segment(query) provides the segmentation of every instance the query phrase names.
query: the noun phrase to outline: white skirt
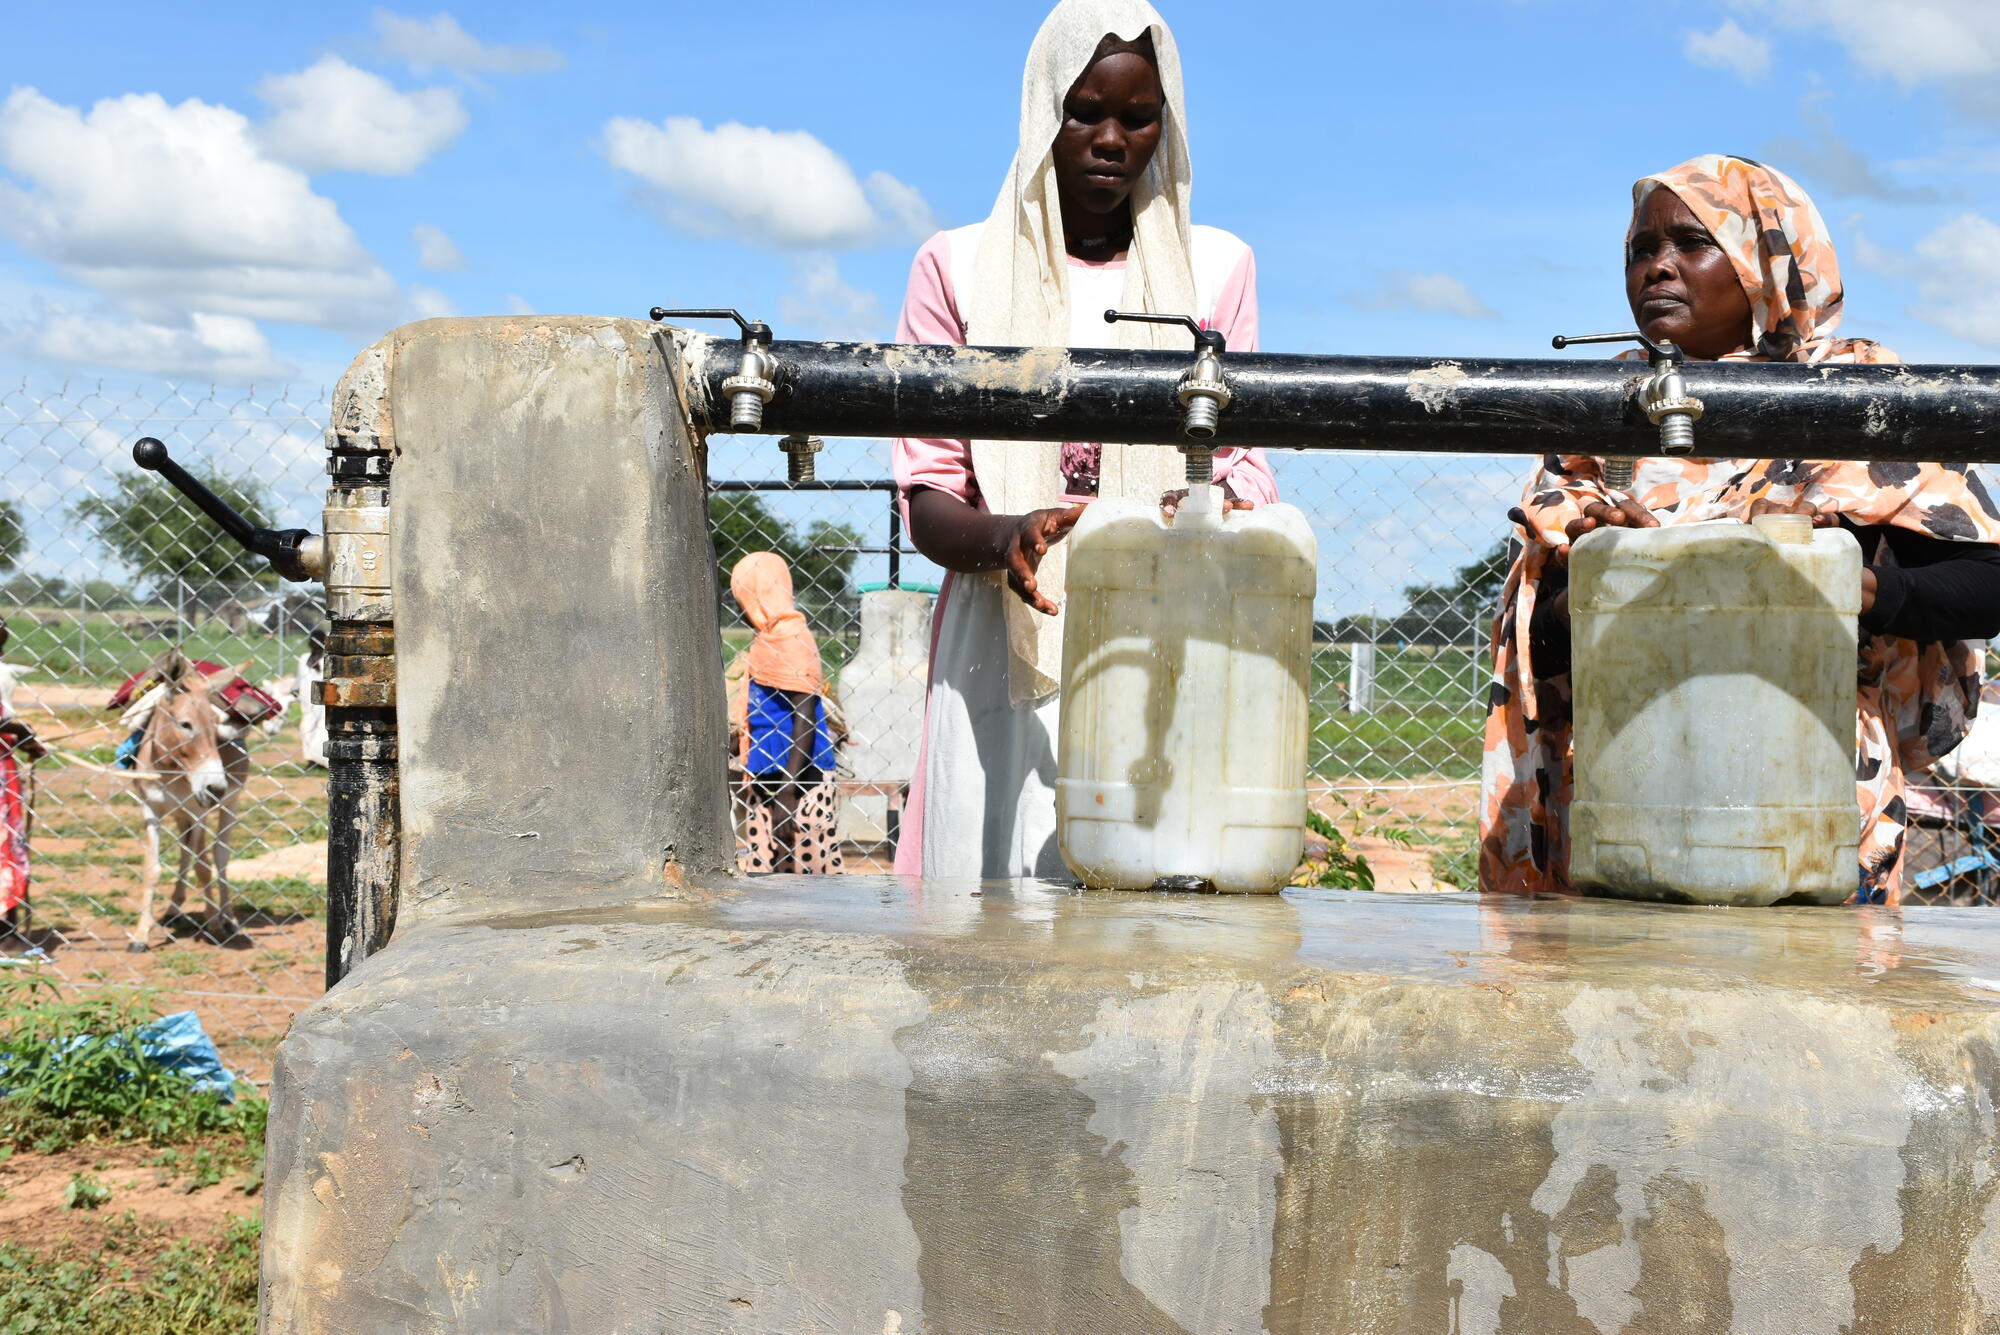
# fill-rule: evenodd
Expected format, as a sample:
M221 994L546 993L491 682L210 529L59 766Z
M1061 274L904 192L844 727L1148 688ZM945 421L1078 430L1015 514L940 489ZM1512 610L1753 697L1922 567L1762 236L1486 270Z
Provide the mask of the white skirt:
M1010 702L1005 602L1015 596L998 576L955 574L937 609L926 720L921 802L921 874L928 877L1068 879L1056 839L1055 782L1059 695L1019 708Z

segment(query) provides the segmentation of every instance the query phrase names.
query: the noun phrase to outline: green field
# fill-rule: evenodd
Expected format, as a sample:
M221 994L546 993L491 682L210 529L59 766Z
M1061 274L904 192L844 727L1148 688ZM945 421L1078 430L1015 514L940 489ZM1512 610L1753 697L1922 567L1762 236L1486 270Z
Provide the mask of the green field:
M12 636L4 656L6 661L33 669L31 676L54 678L73 685L113 686L142 669L158 654L177 643L193 658L231 665L252 660L246 675L255 682L292 673L307 641L304 627L279 636L254 628L239 633L215 619L177 636L136 632L125 623L133 617L164 621L172 619L171 608L151 607L87 612L53 607L0 605L0 618L5 618Z

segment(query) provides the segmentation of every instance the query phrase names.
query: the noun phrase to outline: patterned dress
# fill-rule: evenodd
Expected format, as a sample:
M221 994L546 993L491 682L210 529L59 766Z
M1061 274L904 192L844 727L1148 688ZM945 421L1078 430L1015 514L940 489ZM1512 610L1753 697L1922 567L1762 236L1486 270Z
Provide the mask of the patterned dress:
M1572 796L1570 684L1567 671L1537 671L1529 630L1546 571L1567 559L1566 527L1591 503L1612 498L1595 456L1550 456L1544 460L1511 514L1520 548L1506 581L1495 626L1480 810L1480 886L1488 891L1569 893L1567 813ZM1843 299L1837 259L1811 199L1783 174L1749 160L1709 155L1640 181L1634 188L1634 217L1654 189L1668 188L1683 200L1728 254L1751 302L1752 343L1727 359L1803 363L1895 363L1896 355L1870 341L1834 337ZM1788 459L1646 459L1638 460L1630 492L1664 524L1747 517L1756 500L1809 502L1860 527L1893 526L1952 541L2000 543L2000 514L1978 477L1961 464L1870 463ZM1862 634L1857 659L1857 813L1861 828L1857 901L1894 904L1900 897L1906 818L1904 774L1927 766L1957 745L1977 707L1982 669L1977 648L1958 641L1923 643L1881 634ZM1894 562L1887 542L1875 544L1877 565Z

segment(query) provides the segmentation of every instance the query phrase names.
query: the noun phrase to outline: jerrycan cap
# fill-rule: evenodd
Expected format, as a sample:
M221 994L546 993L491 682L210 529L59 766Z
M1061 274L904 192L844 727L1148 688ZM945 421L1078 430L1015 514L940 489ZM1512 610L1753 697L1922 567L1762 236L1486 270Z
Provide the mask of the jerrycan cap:
M1813 527L1811 517L1803 514L1764 514L1753 517L1751 525L1774 543L1789 544L1809 544L1812 540Z

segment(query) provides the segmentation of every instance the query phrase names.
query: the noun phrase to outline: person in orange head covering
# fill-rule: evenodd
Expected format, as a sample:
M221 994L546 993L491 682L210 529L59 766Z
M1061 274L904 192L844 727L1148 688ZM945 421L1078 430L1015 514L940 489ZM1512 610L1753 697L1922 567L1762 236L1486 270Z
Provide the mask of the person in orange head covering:
M1638 459L1629 491L1609 489L1596 456L1547 456L1511 513L1520 550L1507 577L1495 626L1480 817L1481 889L1518 893L1569 892L1567 815L1572 794L1567 569L1568 544L1594 528L1749 518L1770 511L1808 512L1818 526L1844 525L1857 535L1864 559L1857 693L1858 902L1896 903L1900 895L1906 819L1903 775L1928 766L1958 743L1977 704L1982 664L1968 641L2000 633L2000 514L1979 477L1962 464L1722 458ZM1678 344L1691 360L1747 360L1812 364L1900 362L1879 343L1836 335L1844 299L1837 258L1823 221L1808 195L1784 173L1746 158L1707 154L1636 182L1625 256L1628 301L1643 333Z
M745 555L731 571L731 593L756 634L730 673L736 678L731 699L732 734L743 779L745 871L825 874L843 871L837 836L838 796L833 776L836 764L823 672L816 638L794 601L791 572L781 556L766 550Z

